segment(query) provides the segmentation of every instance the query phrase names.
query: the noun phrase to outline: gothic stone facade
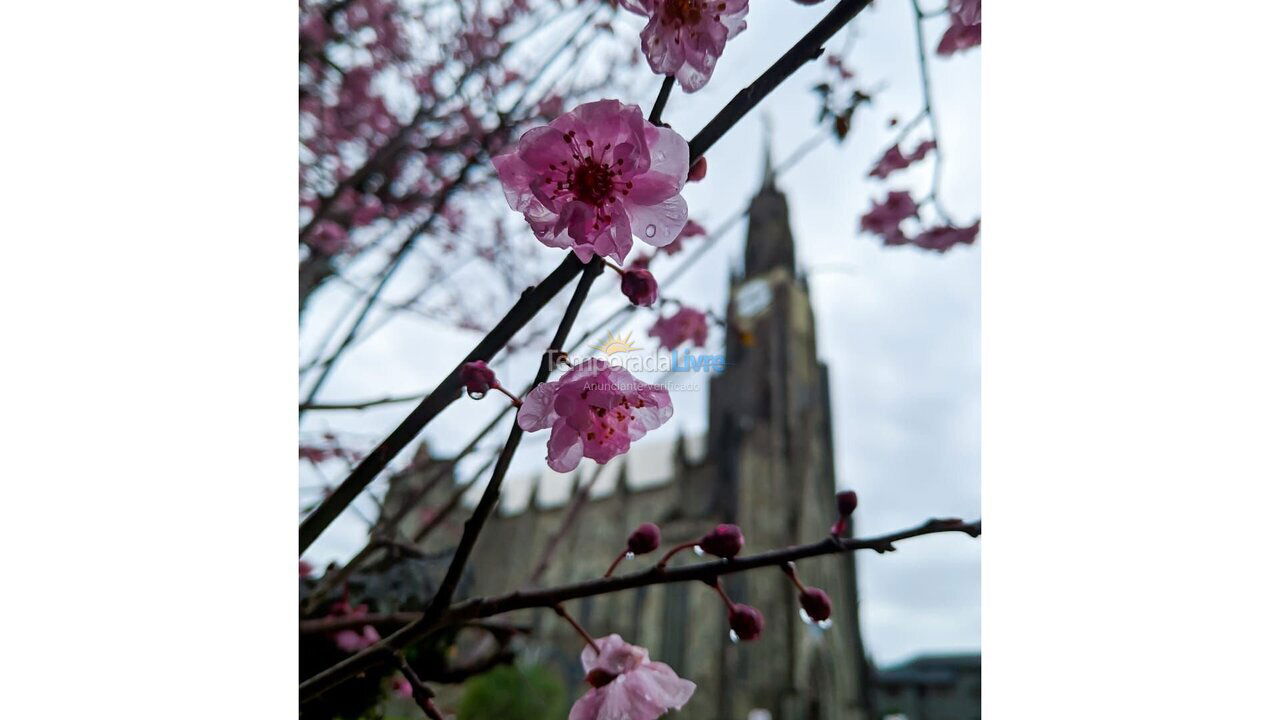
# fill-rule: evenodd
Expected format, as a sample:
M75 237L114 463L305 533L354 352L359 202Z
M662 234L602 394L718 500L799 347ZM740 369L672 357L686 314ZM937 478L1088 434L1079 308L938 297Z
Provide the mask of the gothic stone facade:
M734 274L727 312L726 370L710 381L708 436L680 438L675 444L641 440L631 452L600 468L586 460L569 479L547 470L524 502L508 502L486 525L470 565L484 570L467 576L461 596L500 594L525 585L543 549L562 526L571 488L601 472L571 532L565 536L540 584L546 586L598 578L636 524L651 520L661 525L664 547L695 539L719 521L739 524L747 539L746 553L817 540L833 520L834 469L827 369L816 357L814 322L806 282L797 276L786 200L768 178L751 206L743 272ZM779 720L865 720L868 716L868 674L860 636L854 559L848 554L803 561L799 574L806 583L824 588L834 600L833 626L824 632L801 622L794 588L782 572L759 570L726 577L725 588L733 599L756 606L767 618L763 637L752 643L732 643L721 601L713 590L697 583L662 585L571 602L567 607L594 636L617 632L698 684L698 690L679 717L713 720L760 718ZM529 611L513 619L534 626L536 637L551 641L544 661L562 669L569 688L581 688L580 639L550 611ZM641 561L629 561L619 572L642 569ZM445 550L440 536L428 550ZM689 552L676 563L698 560Z

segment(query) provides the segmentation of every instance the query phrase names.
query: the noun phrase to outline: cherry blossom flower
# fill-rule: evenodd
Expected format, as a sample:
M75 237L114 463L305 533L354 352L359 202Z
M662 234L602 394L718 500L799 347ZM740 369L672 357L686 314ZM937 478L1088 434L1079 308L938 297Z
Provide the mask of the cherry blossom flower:
M727 42L746 27L745 17L748 11L748 0L619 0L623 8L649 18L649 22L640 34L643 51L653 72L660 75L673 75L686 93L696 92L707 83Z
M658 285L652 273L642 267L634 266L623 271L621 275L621 288L624 295L635 305L645 307L651 306L658 299Z
M659 319L649 330L650 335L659 339L661 347L673 350L687 340L691 340L694 346L704 346L707 340L708 326L705 314L692 308L683 307L670 317Z
M940 56L949 56L955 53L981 44L981 0L950 0L949 7L951 15L951 24L940 39L937 51Z
M940 252L944 252L958 244L973 244L979 231L980 222L976 222L968 227L939 226L927 229L919 233L911 242L921 248Z
M874 203L872 207L861 219L861 229L884 236L888 239L901 235L900 223L907 218L918 215L918 206L907 191L891 191L883 201Z
M965 25L973 25L981 23L981 0L950 0L949 5L949 9L952 14L960 19Z
M367 648L378 642L381 638L376 629L371 625L365 625L357 629L344 629L336 632L332 635L332 639L339 648L347 652L356 652ZM352 607L344 601L338 601L330 613L330 617L343 618L360 618L368 614L367 606L363 604Z
M600 652L588 645L582 652L581 659L587 681L592 687L574 703L567 720L654 720L671 710L680 710L697 689L695 683L679 677L666 663L650 661L647 649L626 643L617 633L596 640Z
M601 464L628 451L632 443L663 424L674 414L668 391L663 387L642 383L629 373L599 358L591 358L576 365L558 380L540 384L527 395L517 415L518 423L527 433L551 427L547 457L548 465L557 472L568 472L576 468L584 456Z
M896 170L903 169L922 158L930 151L937 147L936 142L929 140L920 143L915 150L904 156L897 144L887 150L870 172L868 176L883 179Z
M399 697L408 698L413 698L413 688L411 683L404 677L399 677L392 683L392 693Z
M622 263L631 248L633 233L651 246L662 247L673 241L687 221L687 205L680 193L689 171L688 144L675 131L648 123L637 105L624 105L616 100L602 100L583 104L543 126L526 131L512 150L492 159L510 207L522 213L538 239L550 248L571 248L583 263L596 254Z
M345 249L348 239L347 231L335 222L328 220L319 221L310 234L309 244L316 251L327 256L335 255Z

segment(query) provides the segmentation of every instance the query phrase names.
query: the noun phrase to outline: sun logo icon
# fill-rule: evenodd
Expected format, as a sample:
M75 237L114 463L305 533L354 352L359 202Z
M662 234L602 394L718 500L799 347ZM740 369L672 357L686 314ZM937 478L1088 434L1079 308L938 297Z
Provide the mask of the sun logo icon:
M617 336L610 330L601 343L591 347L600 351L608 356L619 353L631 352L640 349L631 343L632 333L630 332L624 337Z

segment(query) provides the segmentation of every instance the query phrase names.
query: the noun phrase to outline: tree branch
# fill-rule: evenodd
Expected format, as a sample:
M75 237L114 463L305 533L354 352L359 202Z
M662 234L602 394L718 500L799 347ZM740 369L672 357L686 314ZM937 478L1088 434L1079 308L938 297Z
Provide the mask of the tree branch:
M638 573L604 578L537 591L518 591L502 596L469 600L453 605L434 622L423 622L425 615L371 647L307 679L300 687L302 702L310 701L349 677L385 662L387 652L397 651L423 638L441 627L521 609L553 606L557 603L647 586L679 582L712 580L721 576L761 567L782 566L789 562L808 558L867 549L882 553L896 550L893 543L914 537L951 532L960 532L975 538L981 535L981 520L968 523L955 519L932 519L914 528L865 539L828 537L818 542L720 561L707 562L673 568L652 568Z

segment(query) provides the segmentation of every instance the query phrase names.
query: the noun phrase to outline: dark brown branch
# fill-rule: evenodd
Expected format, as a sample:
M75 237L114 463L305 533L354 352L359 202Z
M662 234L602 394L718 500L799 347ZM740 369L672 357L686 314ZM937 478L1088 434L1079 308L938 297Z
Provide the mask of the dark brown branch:
M390 404L397 404L421 399L426 395L424 391L401 396L389 396L377 399L360 401L325 403L300 403L299 411L318 410L330 411L335 410L363 410L373 407Z
M402 422L355 469L300 526L299 553L304 552L327 527L419 433L434 417L460 396L462 388L460 373L463 364L475 360L489 360L584 267L572 253L568 253L560 265L537 286L527 289L507 314Z
M377 645L360 652L304 681L300 689L303 702L311 700L350 677L384 662L385 654L404 648L442 627L522 609L553 606L561 602L646 586L689 581L709 581L722 576L762 567L780 566L802 559L867 549L882 553L896 550L893 543L914 537L951 532L960 532L976 538L981 534L981 521L968 523L955 519L932 519L917 527L867 539L828 537L818 542L720 561L715 561L664 569L654 567L638 573L594 580L537 591L518 591L502 596L469 600L453 605L433 623L421 622L425 617L387 637Z
M675 80L674 75L669 75L664 77L659 93L648 119L651 124L657 125L661 123L661 116L669 99Z
M819 57L823 51L823 45L870 3L870 0L841 0L828 14L757 79L737 94L689 143L691 161L703 155L722 136L781 83L804 64Z
M410 685L413 699L431 720L443 720L443 717L435 706L433 700L435 694L418 676L402 656L397 655L396 659L401 673Z

